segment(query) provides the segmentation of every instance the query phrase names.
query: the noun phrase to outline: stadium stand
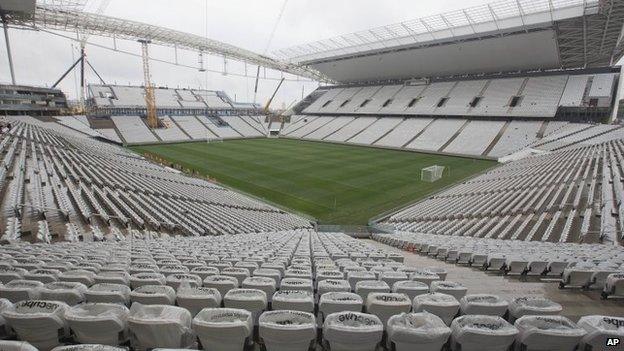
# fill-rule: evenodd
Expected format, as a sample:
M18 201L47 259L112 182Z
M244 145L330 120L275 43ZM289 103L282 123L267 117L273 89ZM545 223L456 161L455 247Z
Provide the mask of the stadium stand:
M135 143L154 143L158 141L156 137L141 118L137 116L113 116L111 118L124 140L129 140Z

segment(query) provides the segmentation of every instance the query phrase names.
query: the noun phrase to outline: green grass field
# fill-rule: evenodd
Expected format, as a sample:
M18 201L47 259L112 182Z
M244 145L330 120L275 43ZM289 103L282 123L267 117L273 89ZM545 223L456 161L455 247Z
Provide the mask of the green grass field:
M479 160L364 147L281 139L228 140L222 143L191 143L132 147L133 151L151 153L215 179L221 183L288 208L317 218L321 224L366 225L369 219L381 213L411 202L495 165L493 161ZM434 183L420 182L421 169L432 165L443 165L450 169L450 176L446 171L442 179Z

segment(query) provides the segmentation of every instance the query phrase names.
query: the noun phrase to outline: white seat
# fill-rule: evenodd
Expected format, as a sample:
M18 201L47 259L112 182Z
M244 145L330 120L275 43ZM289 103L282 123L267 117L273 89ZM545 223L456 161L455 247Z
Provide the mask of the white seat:
M381 340L383 336L384 326L381 320L375 315L349 311L343 311L334 313L327 315L323 324L323 338L329 343L331 351L374 351Z
M608 276L606 280L602 295L603 297L614 296L624 296L624 273L616 273ZM2 291L1 288L0 286L0 291Z
M250 276L249 270L245 268L234 267L230 267L222 270L221 274L226 276L230 276L236 278L238 283L237 288L241 286L243 281Z
M245 279L242 284L242 288L251 289L257 289L263 291L266 295L269 303L271 301L272 297L276 290L276 283L273 278L265 277L260 277L254 276Z
M97 284L101 283L118 284L123 285L130 286L130 276L127 272L123 271L104 271L106 272L101 272L96 275L94 279L94 283Z
M166 305L143 305L139 303L134 303L131 308L128 319L128 323L133 347L140 349L160 348L189 348L194 342L194 335L191 329L191 316L189 311L184 308Z
M308 291L312 293L314 292L314 287L312 279L304 278L286 277L281 280L280 286L280 290L301 290Z
M88 287L94 284L95 280L96 273L88 270L81 269L79 270L73 270L62 272L59 276L59 281L64 282L77 282L82 284Z
M75 336L77 342L85 344L98 344L114 346L125 343L128 339L127 322L129 311L125 306L117 304L97 303L88 303L73 307L66 311L65 317L69 325Z
M425 311L436 315L442 319L446 325L450 325L452 321L459 311L459 302L453 296L440 293L430 293L426 294L420 295L414 298L412 307L414 312L421 312Z
M93 344L80 344L76 345L72 345L55 347L52 351L126 351L127 349L123 347L118 347L105 345Z
M297 311L283 310L277 311L268 311L263 313L259 319L259 334L267 348L267 351L307 351L311 343L316 337L316 329L317 327L314 315L312 313Z
M467 315L456 318L451 325L452 334L451 339L452 349L456 351L506 351L513 344L518 331L514 326L510 324L502 318L497 316L470 315Z
M382 272L379 279L384 282L390 287L392 287L396 282L403 281L407 281L408 277L406 273L402 272L390 271L386 272Z
M410 312L412 305L411 301L407 295L398 293L370 293L365 303L366 308L366 312L378 316L384 325L385 326L390 317L397 314Z
M58 281L58 276L62 273L58 270L50 269L39 268L30 271L23 276L25 280L30 280L39 281L45 284L48 283Z
M445 281L448 273L447 270L441 267L427 267L426 270L434 273L437 274L440 279L441 280Z
M217 308L221 306L222 299L221 295L217 289L204 287L197 287L183 286L178 289L176 299L177 305L186 309L194 316L198 314L203 308Z
M24 275L29 272L25 269L16 267L6 266L0 266L0 283L6 284L14 280L19 280L23 279Z
M587 287L591 284L591 280L594 270L586 266L580 265L576 266L570 266L564 269L561 283L562 287L578 287L583 288Z
M139 272L141 273L132 274L130 277L130 284L132 289L136 289L142 286L149 285L165 285L166 280L165 276L159 273L149 272Z
M373 280L363 280L365 281L360 281L356 283L355 289L355 293L361 296L362 300L365 301L370 293L376 292L383 293L390 293L390 287L387 283L383 281Z
M326 293L331 292L351 292L351 287L348 281L343 279L326 279L317 283L317 292L319 296L321 296Z
M130 294L130 301L133 303L138 303L146 305L175 305L176 294L173 288L169 286L161 285L145 285L133 290Z
M25 300L29 300L38 299L40 296L40 291L44 284L38 281L22 280L14 280L4 285L0 285L0 298L4 298L14 303Z
M242 309L220 308L206 308L199 312L192 321L193 328L204 348L216 351L237 351L242 350L247 343L246 341L252 336L253 328L253 318L251 312Z
M401 293L406 294L409 298L411 302L414 298L419 295L425 294L429 292L429 286L425 283L414 281L408 280L400 281L395 283L392 287L392 292L397 293Z
M458 300L465 296L467 292L467 288L460 284L455 282L447 281L433 281L430 288L431 292L437 292L446 294L454 296Z
M256 289L232 289L223 298L225 307L228 308L242 309L250 311L254 318L254 325L256 324L260 314L267 309L268 304L267 297L264 291Z
M70 306L76 305L85 301L85 297L84 293L88 290L87 286L79 282L61 281L46 284L41 290L40 295L42 299L47 300L64 302Z
M530 296L526 297L522 297L514 298L509 304L509 312L512 319L517 319L526 315L558 315L562 310L562 306L554 301L545 298L543 297Z
M219 275L220 273L219 269L215 267L202 266L200 267L196 267L192 269L191 268L191 273L194 274L198 275L202 280L202 281L207 277L213 275Z
M609 350L606 348L608 339L612 339L615 338L620 340L620 342L624 342L624 318L620 317L606 316L593 315L581 317L577 323L579 327L585 330L587 334L582 338L580 350L585 350L589 347L592 350Z
M357 282L367 280L376 280L376 277L374 273L365 271L352 271L347 273L347 281L349 282L352 291L355 291L355 287L357 283Z
M2 312L6 310L12 309L14 308L13 303L6 299L0 299L0 340L10 337L13 334L10 327L9 326L6 322L6 321L2 316Z
M0 350L7 351L38 351L38 349L29 343L27 342L20 341L16 341L0 340Z
M319 301L319 315L320 323L323 323L325 316L334 313L346 311L361 312L363 307L363 300L361 296L357 294L348 292L328 292L320 296Z
M204 287L212 288L217 289L220 293L222 297L230 290L233 289L238 288L239 284L237 278L231 276L219 275L212 275L214 276L209 276L204 279L203 284Z
M515 325L519 332L516 338L516 350L525 350L529 351L538 350L547 350L570 351L575 350L587 332L565 317L559 316L543 316L527 315L516 320Z
M116 303L126 305L128 305L130 301L130 295L131 291L129 287L121 284L107 283L96 283L84 292L85 297L87 302L94 303Z
M405 313L392 316L388 322L387 328L389 340L394 343L396 351L409 351L413 350L432 351L440 351L449 338L451 331L439 317L433 314L425 312L419 313Z
M171 286L176 291L180 285L184 283L188 284L193 287L194 286L202 286L202 280L199 276L195 274L183 273L170 274L172 275L167 276L166 281L166 285Z
M460 299L460 310L462 315L486 315L503 317L507 312L509 303L505 300L496 295L484 294L475 294L471 295L467 295Z
M69 336L69 329L64 317L65 313L69 306L62 302L38 300L26 300L15 304L14 308L3 311L2 315L13 329L20 340L28 342L40 350L47 351L60 344L60 339Z
M313 295L309 291L301 290L279 290L273 295L272 302L272 310L290 310L313 313L314 311L315 304Z
M410 280L421 282L427 284L429 287L433 281L436 281L441 280L438 274L435 273L427 270L420 270L413 272L410 276Z

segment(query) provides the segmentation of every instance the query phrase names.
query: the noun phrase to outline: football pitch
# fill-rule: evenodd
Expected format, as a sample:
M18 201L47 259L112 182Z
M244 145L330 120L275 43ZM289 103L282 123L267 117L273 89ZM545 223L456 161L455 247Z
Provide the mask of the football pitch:
M227 141L220 143L208 143L204 142L131 147L138 153L150 152L167 160L210 177L225 185L266 200L278 205L316 218L320 224L365 225L374 216L422 198L433 192L496 165L494 161L481 160L365 147L285 139L252 139ZM421 168L438 165L447 167L442 179L434 183L421 182L420 178Z

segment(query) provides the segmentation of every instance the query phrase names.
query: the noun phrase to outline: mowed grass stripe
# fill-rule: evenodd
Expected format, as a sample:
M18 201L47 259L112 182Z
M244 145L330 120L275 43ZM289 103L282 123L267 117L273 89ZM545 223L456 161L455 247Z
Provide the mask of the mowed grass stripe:
M136 152L149 152L213 178L224 184L316 218L322 223L331 224L363 225L378 214L419 199L443 187L450 185L493 166L495 162L491 161L354 146L285 139L228 140L222 143L189 143L132 147ZM450 177L447 173L442 180L432 183L420 182L420 170L431 165L442 165L450 168Z

